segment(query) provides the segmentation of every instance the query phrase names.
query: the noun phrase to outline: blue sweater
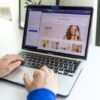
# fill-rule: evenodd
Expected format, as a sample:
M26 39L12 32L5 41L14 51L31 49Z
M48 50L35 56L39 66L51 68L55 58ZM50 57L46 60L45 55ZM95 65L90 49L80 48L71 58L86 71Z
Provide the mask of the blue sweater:
M56 95L51 91L47 89L43 88L39 89L37 89L30 92L27 97L27 100L56 100Z

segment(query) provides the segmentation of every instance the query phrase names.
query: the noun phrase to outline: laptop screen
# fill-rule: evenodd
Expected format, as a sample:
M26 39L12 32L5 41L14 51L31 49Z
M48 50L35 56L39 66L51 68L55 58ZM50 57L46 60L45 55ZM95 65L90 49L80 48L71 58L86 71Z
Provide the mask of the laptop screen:
M88 45L89 36L91 19L92 13L92 8L71 7L64 7L52 6L54 7L48 6L28 6L27 8L26 19L25 23L23 47L28 49L29 48L37 52L50 53L65 56L69 56L81 58L86 58L87 51Z

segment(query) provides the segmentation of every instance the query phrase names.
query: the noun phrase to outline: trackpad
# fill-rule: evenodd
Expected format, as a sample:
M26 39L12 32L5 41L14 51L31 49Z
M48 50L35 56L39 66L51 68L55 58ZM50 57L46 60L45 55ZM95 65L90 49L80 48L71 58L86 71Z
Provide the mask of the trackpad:
M18 68L12 72L12 73L5 77L3 78L9 81L14 82L19 84L24 85L24 83L23 79L24 73L28 73L29 76L31 80L32 80L34 72L36 69L31 68L22 66Z

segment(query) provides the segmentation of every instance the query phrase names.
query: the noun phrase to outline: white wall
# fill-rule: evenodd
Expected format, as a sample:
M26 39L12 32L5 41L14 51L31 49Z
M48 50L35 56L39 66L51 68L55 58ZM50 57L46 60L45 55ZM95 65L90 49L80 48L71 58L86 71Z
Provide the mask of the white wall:
M60 4L63 5L67 5L80 6L93 6L93 1L95 0L60 0Z
M74 6L89 6L94 8L93 20L92 23L91 32L90 43L94 45L95 45L96 33L96 27L97 13L97 4L98 0L60 0L60 5Z

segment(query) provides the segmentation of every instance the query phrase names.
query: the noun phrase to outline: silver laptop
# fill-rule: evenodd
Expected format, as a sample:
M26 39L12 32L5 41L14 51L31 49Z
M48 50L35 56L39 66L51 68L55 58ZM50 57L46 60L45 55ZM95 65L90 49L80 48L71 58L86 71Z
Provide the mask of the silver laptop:
M24 85L23 79L23 75L24 73L28 73L29 74L31 78L35 70L40 68L41 66L46 65L50 68L54 70L54 71L58 76L58 80L59 86L58 91L58 95L64 96L68 96L70 93L78 77L81 72L84 65L84 60L86 60L87 56L87 52L89 40L89 35L90 31L91 21L93 9L90 7L72 7L52 6L28 6L27 8L25 24L23 39L22 45L22 49L24 49L19 52L19 55L23 56L25 58L25 62L21 65L23 66L19 68L6 77L3 79L5 79L11 82L18 83L16 84ZM52 82L51 86L54 83Z

